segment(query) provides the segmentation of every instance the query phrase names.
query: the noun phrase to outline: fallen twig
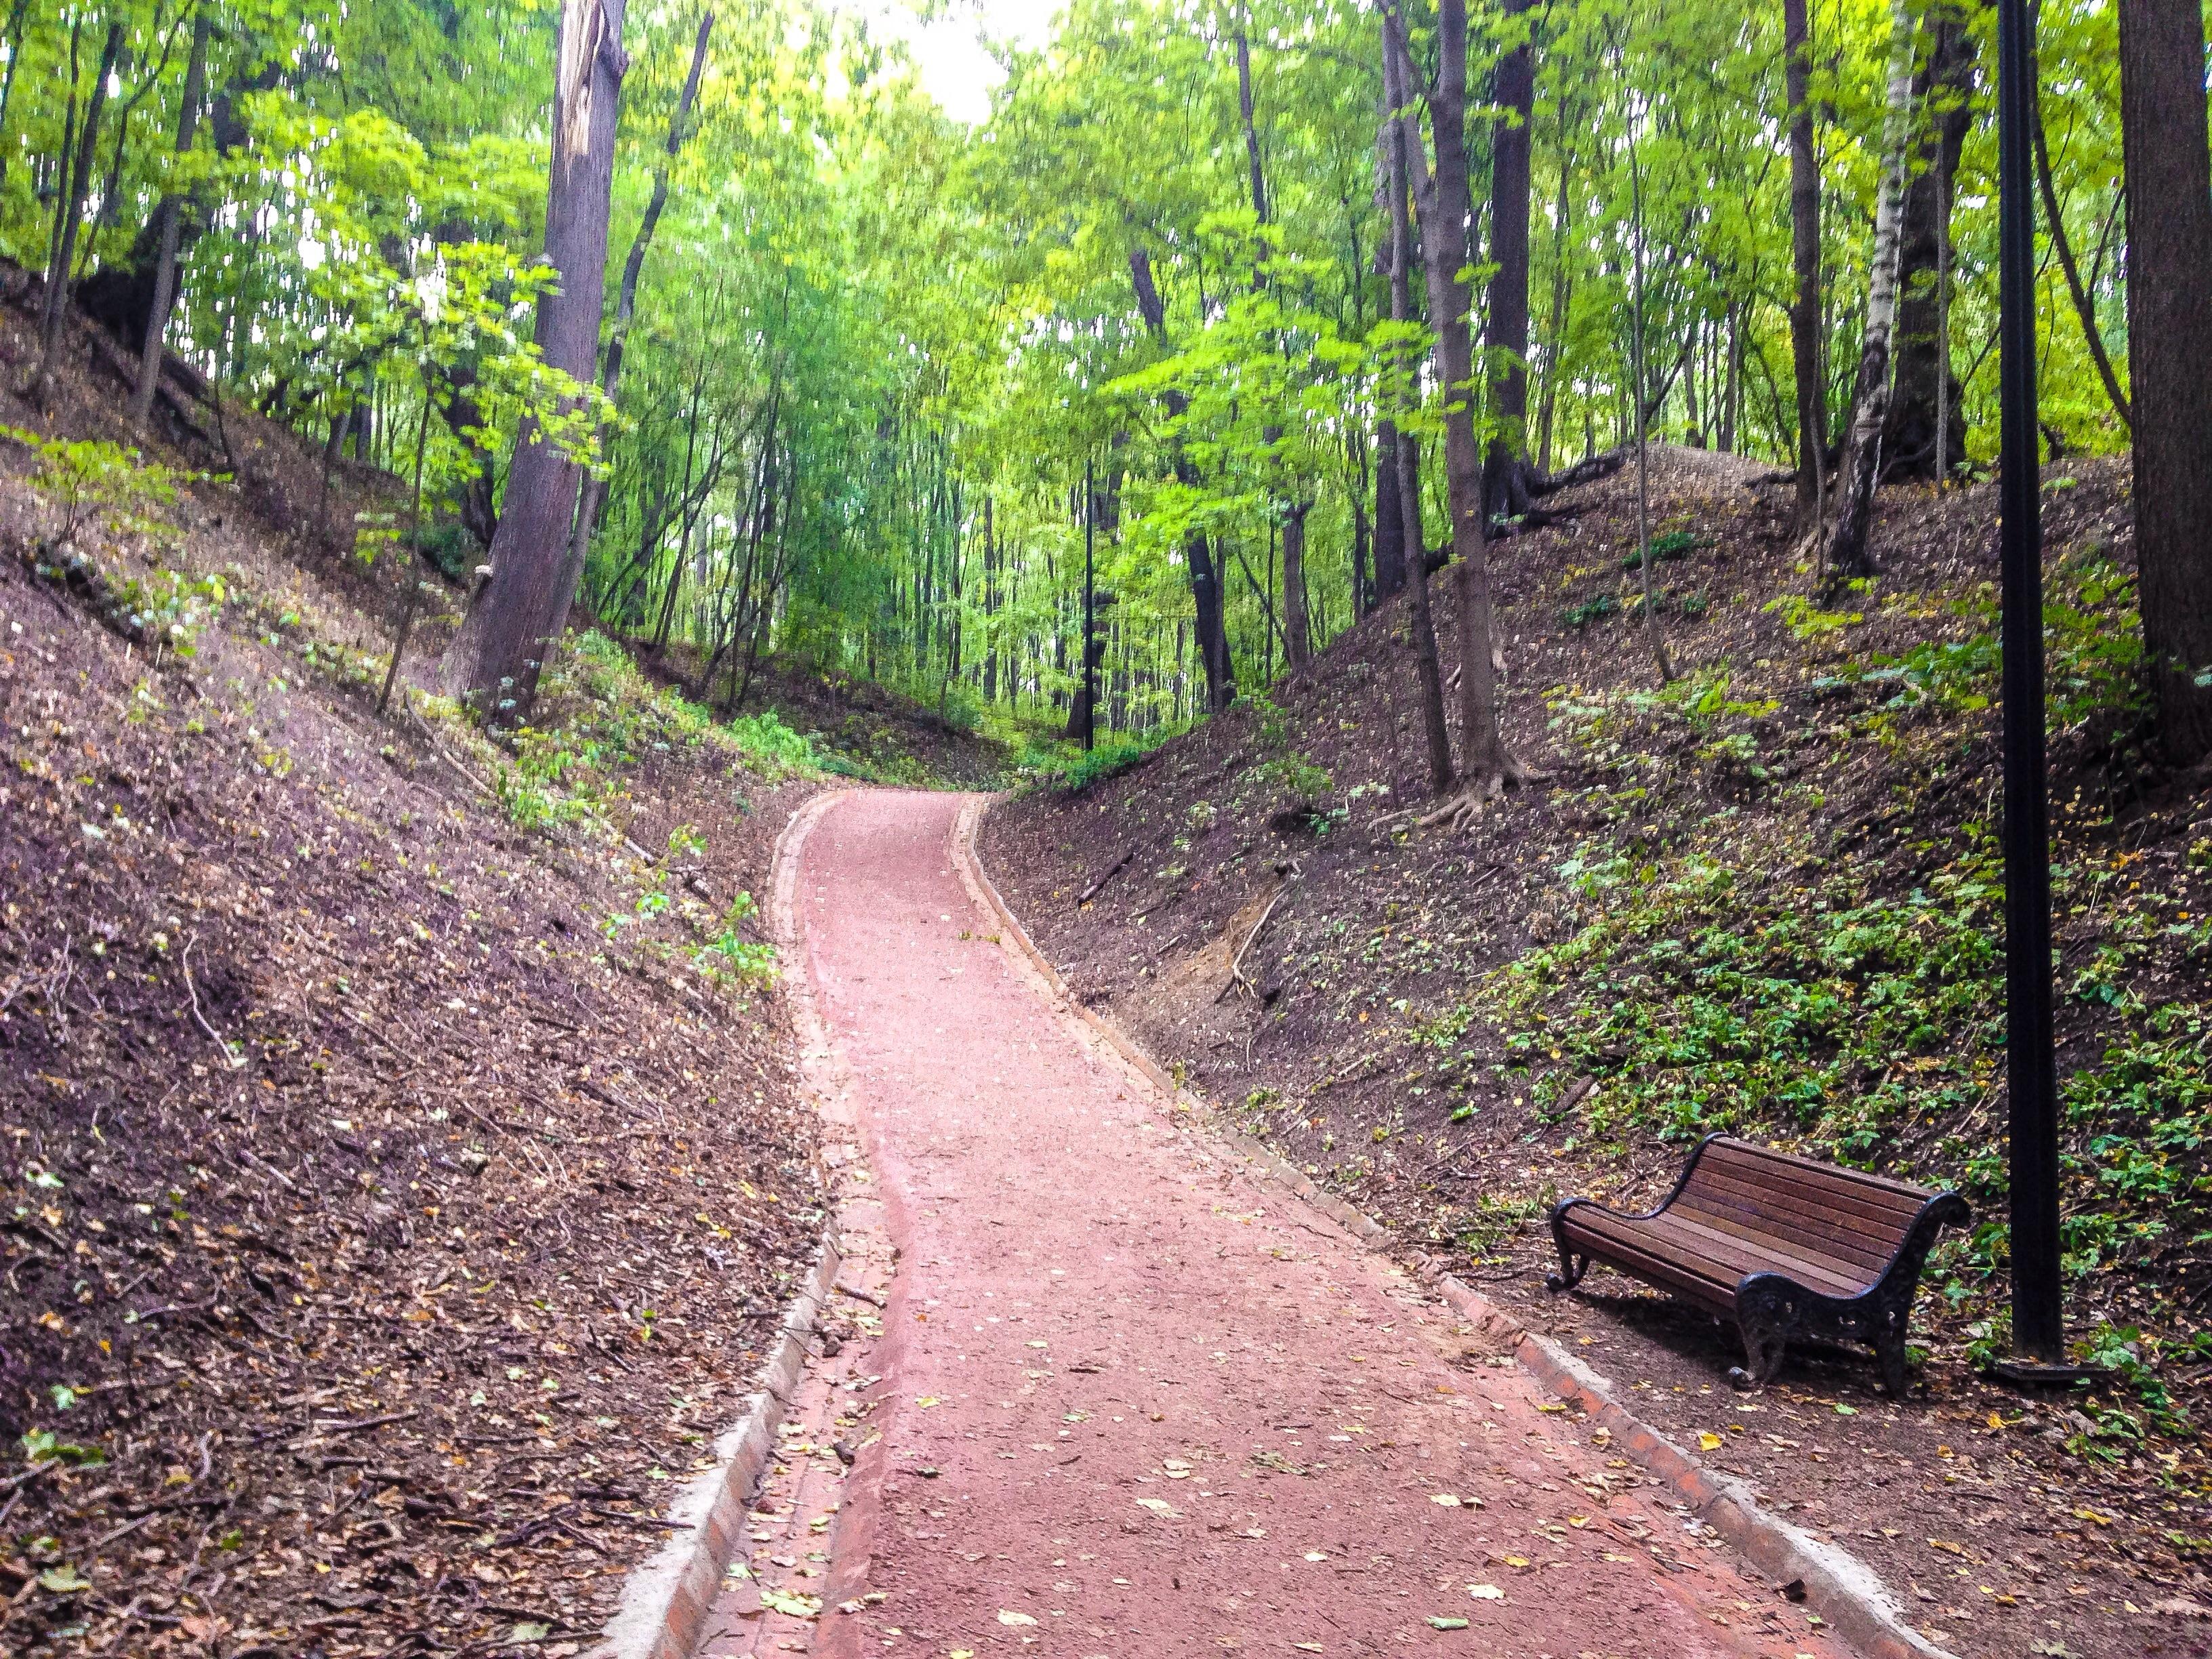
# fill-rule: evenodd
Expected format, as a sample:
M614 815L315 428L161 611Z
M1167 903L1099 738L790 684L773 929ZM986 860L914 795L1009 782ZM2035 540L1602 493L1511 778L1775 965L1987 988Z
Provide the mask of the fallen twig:
M197 941L196 933L187 941L181 954L181 965L193 1016L202 1030L223 1054L226 1066L234 1071L243 1066L246 1062L216 1030L205 1017L199 1004L189 961L191 952Z
M1297 877L1295 866L1289 878L1285 879L1271 899L1258 921L1248 933L1231 961L1230 981L1215 998L1217 1004L1227 995L1230 990L1241 984L1249 990L1252 988L1242 975L1241 964L1246 953Z
M1136 849L1133 845L1125 849L1112 866L1079 895L1077 902L1078 908L1094 899L1113 878L1133 860Z

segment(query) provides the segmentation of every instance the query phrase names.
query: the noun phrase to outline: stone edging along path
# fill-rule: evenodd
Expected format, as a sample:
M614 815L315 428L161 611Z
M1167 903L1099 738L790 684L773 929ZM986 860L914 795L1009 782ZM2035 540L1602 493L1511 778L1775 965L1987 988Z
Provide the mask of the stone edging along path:
M1785 1586L1867 1659L1954 1659L1911 1629L1875 1571L1847 1551L1814 1537L1764 1509L1747 1484L1708 1468L1621 1405L1608 1380L1455 1277L1429 1264L1425 1275L1438 1295L1468 1322L1474 1334L1529 1372L1554 1396L1612 1430L1616 1447L1663 1484L1759 1570ZM978 831L994 797L976 795L964 806L953 836L955 866L974 898L1000 921L1004 944L1093 1051L1103 1048L1122 1068L1246 1159L1256 1171L1329 1216L1369 1247L1381 1249L1391 1237L1385 1228L1325 1189L1271 1148L1231 1126L1111 1020L1076 999L990 881L976 848Z
M684 1486L666 1513L672 1529L659 1552L629 1575L616 1615L583 1659L688 1659L704 1638L706 1620L740 1542L747 1509L775 1449L778 1431L808 1355L807 1340L842 1262L835 1209L827 1217L814 1263L780 1325L777 1338L742 1417L714 1441L714 1464ZM823 792L808 801L787 823L776 844L771 870L770 928L789 961L795 957L794 897L799 852L808 832L842 792ZM793 987L795 1020L802 1048L812 1046L817 1032L802 977Z

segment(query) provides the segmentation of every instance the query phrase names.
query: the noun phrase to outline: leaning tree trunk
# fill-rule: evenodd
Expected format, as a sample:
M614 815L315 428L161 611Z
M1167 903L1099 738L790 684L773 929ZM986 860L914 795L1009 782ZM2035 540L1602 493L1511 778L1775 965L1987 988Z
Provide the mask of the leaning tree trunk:
M2204 33L2197 0L2121 0L2118 11L2124 155L2126 172L2129 278L2127 295L2132 399L2133 500L2144 635L2162 737L2172 757L2186 763L2212 754L2212 161L2208 161Z
M582 468L527 422L517 439L488 579L481 584L441 666L441 685L489 721L514 725L527 718L544 660L559 636L573 598L575 574L566 556ZM597 364L619 93L628 63L619 43L625 0L563 0L557 63L544 254L560 281L539 302L536 341L545 362L584 384L592 381Z
M74 157L64 156L66 196L60 204L45 293L40 357L33 384L34 399L43 405L50 394L53 378L58 369L70 302L70 279L108 85L123 47L125 27L119 21L111 24L103 49L97 76L88 96L83 125L77 134Z
M1954 266L1948 250L1954 187L1964 143L1972 122L1976 52L1973 36L1954 0L1940 0L1928 13L1923 27L1929 45L1925 64L1916 79L1915 100L1929 112L1929 128L1914 144L1919 159L1906 189L1902 213L1897 320L1893 342L1894 385L1882 440L1883 478L1936 480L1939 447L1947 469L1965 459L1966 421L1959 383L1952 372L1946 330L1946 296L1937 290ZM1937 443L1939 417L1946 430L1942 445Z
M1874 572L1868 546L1875 489L1880 468L1881 444L1889 403L1890 345L1896 310L1898 250L1911 106L1913 46L1911 27L1904 0L1893 0L1887 109L1883 140L1883 173L1878 197L1869 290L1857 381L1858 397L1845 459L1847 473L1826 559L1828 571L1840 576L1865 576Z
M1497 426L1486 459L1483 489L1488 513L1496 518L1525 514L1530 502L1527 477L1527 358L1528 351L1531 156L1534 76L1533 46L1524 39L1501 58L1496 69L1493 100L1502 115L1492 140L1492 256L1497 268L1489 284L1486 343L1492 354L1491 400ZM1506 18L1525 18L1534 0L1501 0L1500 10Z
M165 195L157 210L160 220L159 246L152 301L144 331L138 380L132 399L131 420L134 428L143 430L149 419L164 359L164 337L175 293L176 276L185 197L173 190ZM188 155L193 145L212 25L213 6L202 4L195 13L193 34L181 97L176 149L179 157Z
M1452 787L1455 769L1445 709L1442 671L1432 615L1413 434L1393 428L1395 441L1384 462L1397 481L1400 544L1396 553L1401 580L1407 590L1431 793L1442 796ZM1389 289L1392 321L1404 326L1415 320L1411 282L1414 239L1408 187L1412 163L1410 120L1401 112L1409 96L1387 16L1382 33L1384 103L1389 171L1386 198L1389 222ZM1410 413L1414 396L1413 364L1402 364L1400 406Z
M1820 270L1820 182L1809 85L1811 43L1807 0L1784 0L1785 93L1788 103L1794 293L1790 310L1798 422L1796 487L1798 532L1808 535L1818 526L1820 512L1826 413L1821 368Z
M1462 754L1460 775L1462 793L1452 816L1462 817L1509 781L1523 781L1529 774L1507 752L1500 732L1481 482L1482 454L1474 426L1472 399L1474 378L1468 285L1463 276L1463 229L1473 212L1464 131L1467 77L1467 15L1465 0L1440 0L1437 19L1439 70L1428 98L1435 158L1433 173L1416 155L1417 116L1402 112L1412 192L1419 223L1438 377L1445 400L1446 484L1455 555ZM1391 36L1404 86L1412 86L1415 73L1408 43L1394 14Z
M635 317L637 292L643 264L669 196L671 169L681 149L703 70L715 14L710 9L702 15L688 75L670 124L662 159L656 169L652 193L626 259L620 283L616 313L601 371L601 388L611 410L617 394L627 342ZM598 513L606 491L605 479L587 471L583 478L568 550L568 568L563 578L573 592L586 561Z

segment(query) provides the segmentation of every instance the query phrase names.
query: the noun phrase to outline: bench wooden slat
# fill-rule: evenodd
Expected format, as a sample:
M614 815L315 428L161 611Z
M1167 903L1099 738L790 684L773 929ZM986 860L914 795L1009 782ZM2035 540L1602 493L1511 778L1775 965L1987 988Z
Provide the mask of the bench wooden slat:
M1917 1209L1936 1194L1917 1185L1870 1172L1826 1164L1799 1155L1723 1136L1712 1138L1710 1151L1701 1164L1716 1169L1738 1164L1756 1172L1799 1176L1818 1185L1862 1188L1868 1195L1895 1199L1902 1207Z
M1610 1245L1632 1246L1724 1286L1732 1297L1736 1285L1747 1273L1765 1270L1782 1271L1825 1294L1850 1297L1864 1290L1873 1275L1851 1276L1823 1261L1723 1234L1670 1212L1650 1222L1595 1215L1584 1210L1569 1219L1569 1231L1584 1231Z
M1739 1159L1703 1160L1690 1184L1692 1188L1705 1186L1731 1187L1758 1194L1791 1196L1803 1202L1863 1219L1870 1225L1903 1232L1928 1200L1924 1197L1917 1203L1900 1202L1898 1194L1856 1182L1820 1183L1807 1181L1795 1170L1780 1168L1769 1172Z
M1735 1200L1708 1191L1686 1191L1668 1210L1669 1214L1698 1216L1713 1227L1746 1237L1773 1240L1779 1246L1878 1273L1893 1255L1903 1237L1902 1231L1880 1238L1836 1226L1827 1218L1810 1212L1780 1222Z

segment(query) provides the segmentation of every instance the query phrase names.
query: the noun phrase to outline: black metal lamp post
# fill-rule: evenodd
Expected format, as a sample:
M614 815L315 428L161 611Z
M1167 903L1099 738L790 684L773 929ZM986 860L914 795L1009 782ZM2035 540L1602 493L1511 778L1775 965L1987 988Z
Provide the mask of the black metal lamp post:
M1998 1364L1999 1372L2023 1382L2066 1376L2060 1261L2057 1090L2052 1024L2049 834L2046 773L2031 143L2033 41L2029 0L1996 0L1999 42L2002 672L2003 801L2002 842L2006 889L2006 1054L2010 1136L2010 1224L2014 1359Z

